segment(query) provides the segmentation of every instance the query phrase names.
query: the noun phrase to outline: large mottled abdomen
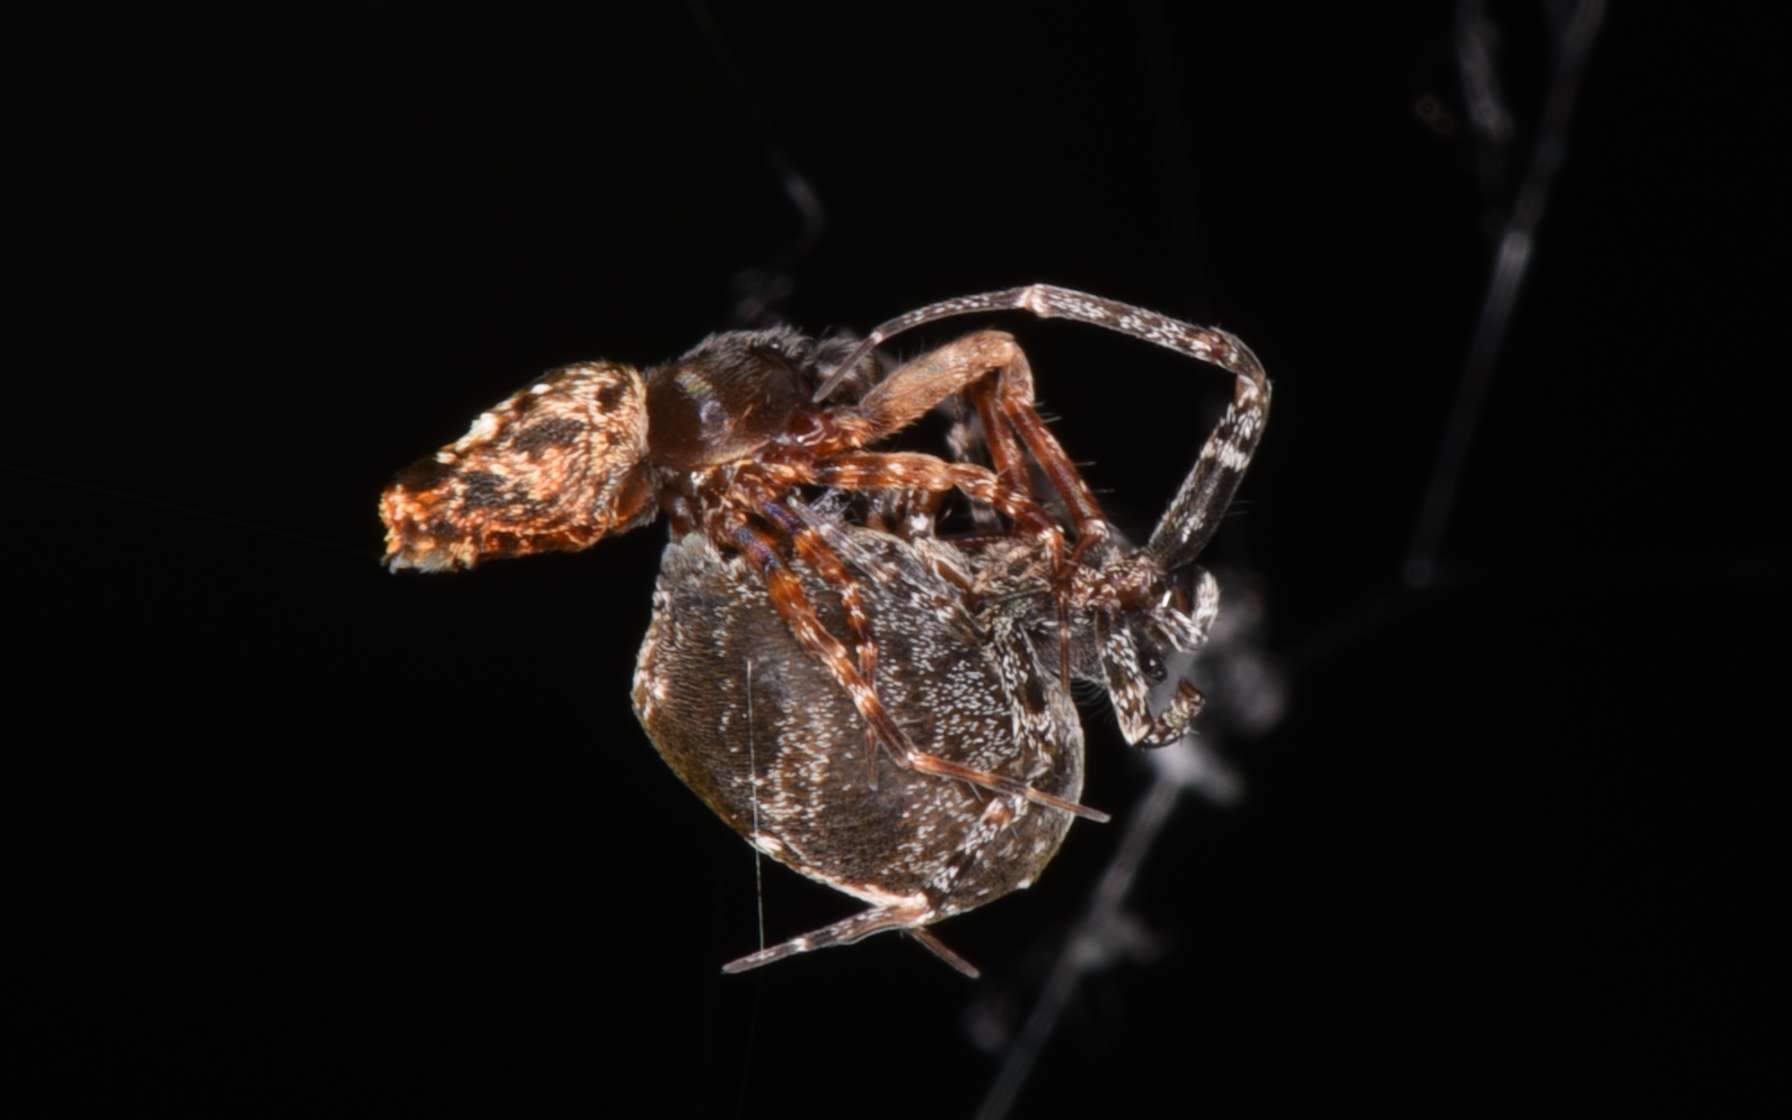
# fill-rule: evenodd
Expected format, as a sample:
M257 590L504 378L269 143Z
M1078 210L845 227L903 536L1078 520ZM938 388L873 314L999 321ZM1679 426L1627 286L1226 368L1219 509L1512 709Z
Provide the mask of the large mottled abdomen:
M1070 815L959 782L900 769L885 750L872 751L864 723L842 686L795 639L771 603L763 582L739 557L724 557L703 537L692 535L667 546L655 592L653 619L640 653L633 693L635 710L653 743L676 773L719 815L768 854L810 877L877 904L923 896L940 918L1030 884L1054 853L1069 827ZM926 550L948 547L934 542L912 545L872 530L844 528L879 652L874 687L916 748L966 766L1017 778L1042 791L1075 801L1082 786L1082 738L1074 706L1027 640L995 619L973 617L956 592L926 563ZM848 641L838 594L800 563L792 565L827 629Z

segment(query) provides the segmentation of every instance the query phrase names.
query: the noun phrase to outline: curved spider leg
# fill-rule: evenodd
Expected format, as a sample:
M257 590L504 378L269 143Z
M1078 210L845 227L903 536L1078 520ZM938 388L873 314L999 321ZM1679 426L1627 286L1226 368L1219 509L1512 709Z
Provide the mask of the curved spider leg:
M866 446L905 428L942 401L964 391L978 410L995 474L1015 492L1031 496L1023 443L1060 495L1078 532L1105 533L1105 522L1095 498L1034 407L1034 384L1029 363L1012 335L993 329L972 333L907 362L846 409L852 420L841 424L847 446L833 449L839 451Z
M1066 688L1070 678L1069 575L1087 551L1110 536L1109 526L1090 488L1037 411L1031 366L1012 334L983 329L910 360L865 394L852 411L857 422L848 429L861 444L873 442L910 424L930 408L962 391L970 399L980 420L995 474L1008 486L1030 496L1028 460L1021 447L1029 452L1061 499L1077 539L1068 557L1051 553L1060 638L1060 673Z
M1200 460L1154 531L1146 550L1164 571L1187 565L1210 538L1248 464L1266 422L1272 389L1260 361L1242 341L1225 331L1193 325L1146 309L1050 284L1035 285L960 297L925 306L890 320L871 331L835 372L823 380L813 399L818 402L828 398L872 348L917 326L949 317L989 311L1025 310L1040 318L1061 317L1109 329L1224 368L1236 377L1233 401L1204 448ZM882 384L867 395L861 406L878 396Z
M1238 339L1225 331L1197 326L1136 306L1053 285L1036 284L1028 286L960 297L931 304L886 321L868 334L832 374L823 379L813 398L816 403L827 400L856 369L864 354L886 341L925 323L972 313L1025 310L1040 318L1066 318L1111 330L1217 365L1254 382L1267 397L1268 384L1261 367Z
M783 563L774 538L742 521L733 527L727 538L749 560L767 586L770 601L798 641L825 665L846 691L861 717L875 730L897 765L923 773L952 778L1099 822L1110 820L1106 814L1042 791L1017 779L957 764L916 748L879 700L870 682L862 677L844 645L825 629L795 574Z
M1072 460L1052 434L1037 410L1033 377L1028 359L1012 336L1000 331L985 332L999 340L993 346L1005 358L993 376L972 384L967 391L978 411L998 474L1016 476L1025 485L1026 462L1014 440L1017 436L1059 495L1078 538L1070 560L1073 565L1090 546L1107 537L1109 527L1096 498Z
M987 378L974 383L967 391L978 412L998 474L1026 479L1027 467L1014 438L1025 444L1062 500L1077 537L1068 557L1051 556L1054 578L1053 595L1058 627L1059 669L1063 687L1070 688L1070 575L1090 548L1109 538L1110 528L1092 492L1075 465L1050 432L1036 408L1030 363L1012 337L998 332L1011 351L1007 362L999 368L993 383Z
M1240 342L1235 341L1233 360L1241 371L1231 402L1204 444L1198 459L1153 531L1145 550L1161 571L1172 571L1192 563L1213 536L1241 481L1264 431L1271 400L1270 385L1256 356Z

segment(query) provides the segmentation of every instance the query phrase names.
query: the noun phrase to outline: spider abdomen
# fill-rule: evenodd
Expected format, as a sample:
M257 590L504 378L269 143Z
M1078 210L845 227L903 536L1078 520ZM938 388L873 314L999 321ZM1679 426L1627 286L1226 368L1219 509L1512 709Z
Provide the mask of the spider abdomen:
M653 620L641 650L633 692L636 714L667 763L727 823L766 853L810 877L873 903L923 897L934 919L971 908L1031 883L1056 852L1072 821L1069 814L895 765L885 753L871 751L862 718L826 669L794 639L751 567L694 534L667 546L655 595ZM922 550L940 543L912 544L868 530L845 528L857 554L878 566L865 597L880 644L876 691L918 747L950 761L1018 779L1040 790L1074 801L1082 786L1083 743L1075 709L1054 673L1043 667L1030 642L993 620L972 618L957 595L926 564ZM841 626L839 596L811 571L795 567L825 626Z

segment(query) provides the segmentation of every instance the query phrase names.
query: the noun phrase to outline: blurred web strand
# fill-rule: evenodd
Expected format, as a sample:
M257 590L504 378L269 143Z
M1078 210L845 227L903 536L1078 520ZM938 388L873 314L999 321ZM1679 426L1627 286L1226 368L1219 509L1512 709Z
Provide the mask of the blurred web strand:
M687 0L686 9L705 43L713 62L734 92L733 110L746 117L772 173L799 220L799 230L778 247L764 265L742 269L731 279L735 301L730 316L740 326L770 326L781 320L783 305L795 288L795 274L800 264L818 244L826 228L826 211L814 186L793 161L758 92L740 66L709 6L701 0Z
M1604 0L1579 0L1564 19L1559 5L1545 4L1555 38L1553 73L1529 168L1503 225L1477 324L1403 567L1403 583L1418 590L1437 581L1438 556L1458 494L1461 477L1533 253L1535 240L1556 174L1566 159L1568 128L1584 69L1603 18ZM1458 60L1463 67L1473 122L1509 121L1511 116L1498 101L1498 87L1485 79L1486 40L1491 28L1476 1L1466 0L1459 8ZM1492 142L1499 139L1498 131L1478 123L1475 133Z
M1137 876L1173 815L1181 794L1193 784L1188 761L1177 764L1177 758L1194 758L1192 737L1149 756L1157 764L1151 784L1127 816L1127 826L1119 847L1098 884L1087 911L1067 937L1023 1027L1011 1045L976 1115L977 1120L1001 1120L1008 1115L1084 976L1112 959L1112 932Z
M1564 15L1565 4L1545 2L1555 63L1530 167L1503 225L1481 311L1404 567L1404 579L1409 589L1420 590L1434 582L1439 548L1456 499L1461 473L1511 320L1555 176L1565 159L1567 131L1580 80L1603 17L1604 0L1580 0ZM978 1120L1002 1120L1010 1114L1082 978L1109 959L1100 938L1120 921L1122 905L1140 869L1173 814L1188 779L1162 765L1132 814L1120 848L1105 872L1085 916L1068 937L1029 1016L1008 1051L977 1114ZM1478 0L1465 0L1458 6L1458 61L1476 134L1488 145L1504 142L1501 124L1510 124L1491 65L1490 25Z

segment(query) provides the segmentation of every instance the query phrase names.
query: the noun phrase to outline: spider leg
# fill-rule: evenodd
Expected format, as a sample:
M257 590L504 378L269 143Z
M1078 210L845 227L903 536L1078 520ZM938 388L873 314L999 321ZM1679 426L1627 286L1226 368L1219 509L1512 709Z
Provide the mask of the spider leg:
M1053 594L1058 633L1060 681L1067 690L1070 686L1070 575L1088 549L1109 537L1108 525L1092 493L1077 468L1053 436L1036 409L1031 370L1023 351L1009 339L1013 351L1007 364L1000 368L994 385L987 379L974 383L967 392L978 412L999 476L1019 478L1024 486L1028 469L1013 438L1018 435L1060 495L1075 529L1076 541L1067 560L1052 556L1054 579Z
M865 395L854 410L860 423L853 428L867 443L901 429L944 399L963 391L976 409L997 477L1019 493L1029 493L1029 468L1023 445L1061 498L1076 539L1068 558L1052 554L1060 643L1060 675L1067 688L1070 674L1069 619L1069 576L1087 551L1109 537L1108 524L1090 488L1036 410L1034 384L1029 362L1014 338L1005 332L986 330L972 333L906 363Z
M1241 376L1236 383L1234 397L1203 446L1196 463L1154 529L1145 549L1161 571L1172 571L1192 563L1213 536L1238 487L1258 445L1267 420L1271 397L1269 386L1256 359L1242 343L1236 343L1239 361L1257 369L1257 380Z
M1181 682L1167 709L1154 715L1148 708L1151 683L1143 669L1137 641L1125 627L1116 627L1098 612L1095 625L1111 701L1123 735L1129 743L1152 747L1169 745L1182 737L1205 703L1203 695L1186 681Z
M859 447L867 445L903 429L942 401L964 391L978 410L996 476L1018 493L1029 494L1027 462L1020 449L1023 443L1064 501L1077 531L1102 532L1106 525L1092 492L1036 411L1031 366L1013 337L1003 331L985 330L969 334L906 363L869 391L852 410L859 423L849 426Z
M946 947L923 926L932 915L932 909L923 901L909 904L876 907L809 933L730 962L723 967L723 973L739 973L789 958L801 953L854 943L879 932L901 929L957 971L973 979L980 975L976 969Z
M979 462L976 451L987 444L981 419L963 398L954 398L945 403L953 418L945 439L951 459L958 462ZM970 510L972 523L977 532L993 534L1001 530L999 519L993 509L980 505L971 505Z
M1061 317L1109 329L1224 368L1236 376L1233 402L1203 449L1202 456L1153 533L1146 549L1162 570L1172 570L1191 562L1211 537L1225 511L1262 434L1271 398L1270 384L1260 361L1239 339L1225 331L1192 325L1139 307L1051 285L1035 285L954 298L914 310L878 326L819 387L813 400L825 401L874 347L917 326L949 317L990 311L1025 310L1041 318ZM864 398L868 402L878 395L881 384Z
M980 978L980 970L946 946L929 930L922 926L913 926L903 930L904 934L927 949L943 962L969 979L975 980Z
M821 578L834 588L839 596L846 624L853 641L859 675L866 681L874 681L877 662L877 648L858 579L848 570L840 557L814 525L779 501L761 501L754 506L756 512L775 525L789 537L795 552ZM877 735L868 724L866 728L868 779L872 789L876 787Z
M914 490L938 493L957 489L975 502L984 503L1010 518L1018 529L1044 537L1062 535L1062 531L1024 489L1013 486L991 469L967 463L951 463L926 453L849 451L825 458L808 470L800 482L855 491Z
M1260 365L1234 336L1216 329L1196 326L1146 309L1054 285L1036 284L1029 286L954 298L919 308L885 322L871 332L819 386L812 400L818 403L827 400L856 369L866 353L890 339L925 323L966 314L1023 309L1040 318L1062 317L1122 333L1196 359L1211 362L1255 382L1267 397L1268 384Z
M1027 469L1015 437L1031 454L1061 498L1079 538L1073 560L1092 543L1107 536L1107 523L1096 499L1068 454L1053 436L1037 410L1030 362L1013 338L1001 332L985 332L1006 339L1006 359L993 380L987 378L972 384L967 391L980 417L998 474L1025 488Z
M754 566L767 586L770 601L798 641L829 670L847 693L861 717L875 731L897 765L923 773L951 778L1103 823L1108 815L1037 789L1020 780L954 763L916 748L882 704L871 683L862 676L845 646L825 629L795 574L781 560L775 539L743 522L734 527L727 538Z

